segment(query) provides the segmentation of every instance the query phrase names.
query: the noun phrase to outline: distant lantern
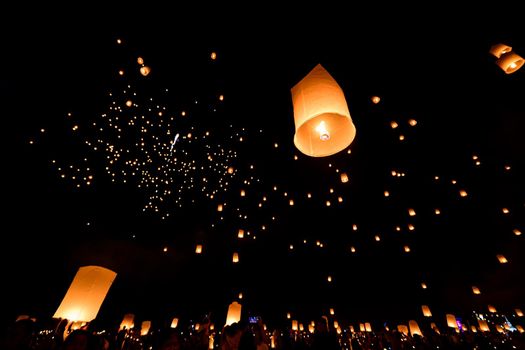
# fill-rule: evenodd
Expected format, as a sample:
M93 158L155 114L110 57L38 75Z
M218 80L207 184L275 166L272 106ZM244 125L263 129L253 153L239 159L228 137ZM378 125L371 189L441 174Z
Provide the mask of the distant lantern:
M472 290L473 294L479 295L480 293L481 295L480 289L476 286L472 286Z
M119 331L124 330L129 330L133 328L134 326L134 319L135 315L130 313L131 314L125 314L119 328Z
M384 195L385 197L389 197L390 195L391 194L387 191L384 191Z
M314 333L315 329L315 326L314 326L310 324L308 327L308 329L310 333Z
M408 210L409 216L415 216L416 214L415 210L411 208L409 209Z
M235 252L233 253L232 262L234 263L238 263L239 261L239 256L237 252Z
M404 252L409 253L411 251L410 247L406 245L405 247L404 245Z
M137 63L140 65L143 65L144 63L144 61L142 57L138 57L137 59Z
M415 335L423 336L421 331L416 321L414 320L410 320L409 323L410 332L412 337Z
M243 297L243 295L241 291L238 295L238 299L242 299Z
M197 254L201 254L202 252L202 246L201 244L197 244L196 246L195 253Z
M504 54L512 51L512 47L506 45L501 43L497 44L496 44L491 47L489 52L494 56L497 58L499 58Z
M246 194L245 190L241 190L240 195L242 197L244 197Z
M126 103L125 103L127 107L131 107L133 103L131 100L127 100Z
M504 331L503 327L500 326L502 325L496 325L496 331L499 333L504 333Z
M332 282L332 277L330 276L328 276L327 279L328 282Z
M222 212L223 210L223 204L218 204L217 209L218 212Z
M322 157L334 154L348 147L354 139L356 134L356 129L352 121L343 91L334 78L319 64L291 89L293 104L295 127L294 145L303 153L313 157Z
M513 229L513 233L517 236L519 236L523 233L521 231L517 229Z
M356 231L357 231L358 227L357 224L353 224L352 227L353 230Z
M516 307L515 312L518 317L523 317L524 315L524 314L521 309L517 309Z
M502 212L505 214L508 214L510 212L508 208L502 208Z
M339 325L338 321L334 320L333 325L333 327L337 329L338 327L339 329Z
M171 323L170 328L177 328L179 319L175 317L176 318L173 318Z
M146 66L142 66L140 69L140 73L144 76L145 76L149 75L151 71L150 67Z
M368 323L365 323L365 328L366 332L372 332L372 328L370 323L366 322Z
M243 237L244 239L244 231L243 229L239 229L238 232L238 238L242 239Z
M374 104L378 104L380 101L381 100L379 96L373 96L372 95L371 100Z
M426 283L421 283L421 288L423 289L427 289L427 287Z
M410 126L415 126L417 125L417 121L414 119L409 119L408 123L409 123Z
M356 252L356 248L352 246L350 249L352 253L355 253Z
M455 316L451 314L446 314L447 325L448 327L458 329L458 324L457 324Z
M219 98L220 101L223 101L224 99L224 95L220 95Z
M393 120L390 124L391 128L394 129L398 127L398 123L394 121Z
M98 266L85 266L79 268L67 292L60 305L56 311L53 317L65 319L69 321L78 321L89 322L96 318L98 312L117 274L111 270Z
M212 60L216 60L217 56L216 52L211 52L210 57Z
M290 319L291 317L291 313L288 312L287 315L287 319Z
M502 54L500 58L495 62L506 74L510 74L515 72L521 68L525 63L525 59L513 52L509 52Z
M436 215L440 215L441 213L440 209L435 209L435 213Z
M497 311L496 308L492 305L488 305L488 308L489 312L494 313L498 312Z
M146 336L148 334L151 327L151 321L143 321L141 325L140 335L142 336Z
M234 168L232 167L228 167L227 171L229 175L230 174L233 174L234 170Z
M329 313L330 311L330 315L335 315L335 310L332 308L330 308Z
M292 320L292 329L293 331L297 331L298 329L298 321L296 320Z
M468 195L466 191L464 190L460 190L459 193L461 197L466 197Z
M227 314L226 323L227 326L240 321L241 317L241 309L242 305L235 301L229 305Z
M422 311L424 316L427 317L432 317L432 314L429 307L426 305L422 305Z
M304 325L301 323L299 323L299 331L302 332L304 331Z
M407 326L405 325L398 325L397 328L398 332L404 334L406 336L410 335L409 334L409 331Z
M439 328L437 326L433 321L430 325L431 329L435 331L438 334L440 334Z
M292 206L294 206L294 202L293 199L290 199L289 201L289 205Z
M347 183L349 180L348 175L345 173L341 173L340 175L340 179L342 183Z
M505 256L504 256L500 254L498 254L497 257L498 261L502 264L508 263L508 261Z
M516 328L520 333L524 333L525 332L524 328L520 325L517 325Z
M472 333L477 333L477 330L475 326L473 325L471 325L471 329L470 327Z

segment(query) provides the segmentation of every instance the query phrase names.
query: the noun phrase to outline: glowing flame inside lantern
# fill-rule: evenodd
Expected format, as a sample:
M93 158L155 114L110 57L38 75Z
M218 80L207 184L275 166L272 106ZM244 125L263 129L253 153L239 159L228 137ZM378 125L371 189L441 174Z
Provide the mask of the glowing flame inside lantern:
M327 129L326 130L326 125L324 121L321 121L315 130L319 133L320 137L320 140L325 141L329 140L330 139L330 135Z

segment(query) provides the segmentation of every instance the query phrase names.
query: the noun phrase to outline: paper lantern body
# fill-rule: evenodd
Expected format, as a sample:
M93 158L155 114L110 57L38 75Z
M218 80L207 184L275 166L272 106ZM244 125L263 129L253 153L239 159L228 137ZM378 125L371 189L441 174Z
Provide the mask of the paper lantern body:
M432 317L432 314L429 307L426 305L422 305L422 311L424 316L427 317Z
M133 314L125 314L125 315L120 325L119 330L125 330L123 329L129 330L133 328L134 326L134 319L135 315Z
M421 331L416 321L414 320L410 320L409 323L410 332L412 336L416 335L423 336Z
M227 315L226 324L226 325L230 325L236 322L239 322L241 318L241 309L242 305L237 302L232 302L229 306Z
M446 314L447 325L448 327L458 329L458 327L455 316L451 314Z
M151 321L143 321L141 325L141 329L140 334L142 336L144 336L148 334L151 327Z
M53 317L67 319L70 321L80 321L89 322L95 319L102 304L117 274L111 270L98 266L86 266L79 268L65 296Z
M525 59L513 52L509 52L502 54L500 58L495 62L506 74L510 74L515 72L521 68L525 63Z
M352 121L343 91L334 79L319 63L314 69L291 89L294 113L295 128L294 145L304 154L314 157L322 157L334 154L348 147L356 136L356 129Z
M501 43L491 46L490 53L497 58L499 58L504 54L508 52L512 51L512 47L506 45Z

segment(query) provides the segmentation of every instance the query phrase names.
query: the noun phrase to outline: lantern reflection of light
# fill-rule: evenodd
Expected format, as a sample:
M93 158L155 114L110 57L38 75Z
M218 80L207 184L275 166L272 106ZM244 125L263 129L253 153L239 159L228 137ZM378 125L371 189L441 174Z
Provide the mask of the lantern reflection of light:
M292 92L295 126L294 144L302 153L314 157L322 157L334 154L348 147L355 137L356 130L351 118L343 91L330 74L319 64L292 88Z

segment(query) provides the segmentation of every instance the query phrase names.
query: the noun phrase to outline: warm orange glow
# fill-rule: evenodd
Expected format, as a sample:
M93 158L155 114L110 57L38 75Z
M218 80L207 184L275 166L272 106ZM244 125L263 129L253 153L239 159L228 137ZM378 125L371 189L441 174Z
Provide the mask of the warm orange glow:
M466 191L464 190L460 190L459 193L461 197L466 197L468 195Z
M216 52L211 52L210 57L212 60L216 60L217 56Z
M304 154L314 157L322 157L334 154L348 147L355 137L356 130L351 118L343 91L334 79L319 63L314 69L310 72L298 83L291 89L293 103L295 126L294 144Z
M378 104L380 101L381 100L379 96L373 96L372 95L371 100L374 104Z
M516 325L516 329L521 333L524 333L525 332L524 328L520 325Z
M492 305L488 305L488 308L489 312L494 313L498 312L497 311L496 308Z
M458 329L458 327L455 316L451 314L446 314L447 325L448 327Z
M177 328L179 319L177 318L173 318L171 323L170 328Z
M357 231L358 227L357 224L353 224L352 227L353 230L356 231Z
M148 66L142 66L140 69L140 73L144 76L146 76L150 74L151 70Z
M399 332L405 335L406 336L410 335L409 334L409 331L407 326L405 325L398 325L397 328L398 332Z
M496 44L491 47L489 52L494 56L497 58L499 58L504 54L512 51L512 47L506 45L501 43L497 44Z
M415 216L416 214L415 210L411 208L409 209L408 210L409 216Z
M416 321L414 320L410 320L409 323L410 332L412 336L416 335L423 336L423 335Z
M120 331L125 329L128 330L132 329L134 326L134 319L135 315L133 314L125 314L123 319L120 325L119 330Z
M238 238L242 239L243 237L244 239L244 231L243 229L239 229L238 232Z
M98 266L85 266L79 268L69 288L60 305L56 311L53 317L66 319L70 321L78 321L89 322L95 319L102 304L117 274L111 270Z
M201 254L202 252L202 246L203 245L200 244L196 245L195 253L197 254Z
M287 319L290 319L291 317L291 313L288 312L287 315Z
M411 231L415 230L415 226L413 224L409 224L408 227L409 231Z
M435 209L435 214L438 215L442 214L441 213L440 209L435 208L437 209Z
M308 327L308 329L310 333L314 333L315 329L315 326L310 324Z
M227 314L226 325L230 325L236 322L239 322L241 318L241 311L242 305L235 301L229 305Z
M481 293L480 289L476 286L472 286L472 290L473 294L480 295L478 294L482 294Z
M414 119L410 119L408 122L410 126L415 126L417 125L417 121Z
M502 212L505 214L508 214L510 212L508 208L502 208Z
M521 68L525 63L525 60L520 56L513 52L508 52L504 54L496 61L496 63L506 74L510 74L515 72Z
M379 242L380 240L380 236L379 235L375 235L374 239L375 237L375 241Z
M229 175L230 174L233 174L234 170L234 168L232 167L228 167L227 171Z
M429 307L426 305L422 305L422 311L424 316L427 317L431 317L432 315L432 314Z
M328 276L327 279L328 282L332 282L332 277L330 276Z
M427 289L427 287L426 283L421 283L422 290L423 289Z
M133 103L131 100L127 100L126 102L126 106L129 107L131 107Z
M329 313L330 311L330 315L335 315L335 312L333 308L330 308Z
M241 190L240 195L241 197L245 197L246 193L245 190Z
M292 330L294 331L298 331L298 321L296 320L292 320Z
M404 246L404 251L407 253L409 253L411 250L409 246Z
M390 123L391 128L394 129L395 129L399 126L397 122L393 121Z
M508 261L505 256L504 256L500 254L498 254L497 257L498 261L502 264L508 263Z
M237 252L235 252L233 253L232 262L234 263L238 263L239 261L239 256Z
M146 336L148 334L151 327L151 321L143 321L141 325L141 329L140 334L142 336Z
M372 332L372 328L370 323L366 322L368 323L365 323L365 328L366 332Z
M341 173L340 175L340 179L342 183L347 183L349 180L348 175L345 173Z
M352 246L350 249L351 252L354 253L356 252L356 248Z
M384 191L384 195L385 197L389 197L390 195L389 191Z
M219 98L220 101L223 101L224 99L224 95L220 95Z
M519 236L523 233L521 231L517 229L513 229L513 233L517 236Z
M524 314L521 309L517 309L516 307L515 312L518 317L523 317L524 315Z
M242 292L238 294L238 299L242 299L243 297L243 296Z
M223 204L218 204L217 209L218 212L222 212L223 210Z
M144 61L142 57L138 57L137 59L137 63L140 65L143 65L144 63Z

